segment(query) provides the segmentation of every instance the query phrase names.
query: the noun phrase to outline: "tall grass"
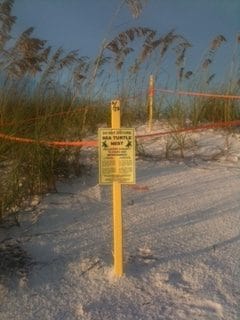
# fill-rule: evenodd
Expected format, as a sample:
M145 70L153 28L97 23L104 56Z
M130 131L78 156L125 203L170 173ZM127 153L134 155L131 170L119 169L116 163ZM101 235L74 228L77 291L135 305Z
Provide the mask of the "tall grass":
M46 147L37 142L41 140L50 140L57 136L66 137L68 125L71 127L70 119L65 117L56 120L56 117L48 117L49 109L56 112L66 110L67 104L51 98L46 99L44 104L41 105L36 95L29 93L26 87L19 89L11 86L10 88L2 88L1 101L1 132L7 135L34 139L37 143L31 144L24 144L1 139L0 142L0 171L1 175L0 186L1 193L0 194L0 216L3 218L6 213L18 210L29 201L33 194L41 194L43 191L54 187L54 178L60 169L63 156L59 150ZM25 120L30 118L30 122Z
M49 141L81 140L91 133L95 135L99 125L110 125L109 100L116 97L121 99L123 126L131 126L147 121L147 100L148 74L154 74L156 87L165 85L174 85L177 90L212 91L229 94L240 94L240 73L239 56L240 36L236 36L236 41L225 82L216 84L213 70L214 60L217 52L226 41L224 35L217 35L211 42L195 71L187 68L187 54L192 45L186 38L172 30L163 35L148 27L136 26L122 31L112 39L104 41L98 56L92 58L79 55L77 49L66 53L61 47L54 51L47 42L34 36L34 28L31 27L21 33L17 39L9 45L12 28L17 19L12 14L13 0L3 0L0 4L0 133L12 136L34 139L35 143L26 144L0 139L0 221L13 214L17 220L17 211L29 204L33 195L39 195L48 190L54 190L57 178L81 173L81 148L51 148L41 143L42 140ZM175 129L186 126L189 120L193 126L203 122L232 120L240 117L239 102L222 100L211 98L167 98L162 95L154 98L154 118L167 119L170 126ZM126 0L121 2L119 9L125 3L135 18L140 15L146 1L142 0ZM182 157L186 139L185 135L171 136L167 142L166 155L177 144L180 148ZM171 75L173 69L175 76Z

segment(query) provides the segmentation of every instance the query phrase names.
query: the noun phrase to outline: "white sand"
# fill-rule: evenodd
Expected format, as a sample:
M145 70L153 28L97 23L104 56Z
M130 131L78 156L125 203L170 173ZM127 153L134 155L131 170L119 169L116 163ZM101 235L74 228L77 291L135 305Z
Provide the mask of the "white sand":
M0 320L71 320L75 319L88 320L158 319L169 320L240 320L240 136L236 134L228 136L223 132L209 131L191 134L191 142L183 160L178 157L179 150L172 151L173 160L162 160L166 147L166 137L143 142L145 156L137 159L137 187L123 186L124 248L124 276L116 279L112 269L112 229L111 190L110 186L99 186L95 162L91 159L92 150L86 151L87 160L93 164L91 174L78 179L58 184L59 194L48 194L33 211L20 216L21 227L1 231L1 240L8 238L18 242L31 256L34 262L28 271L22 273L2 276L0 283Z

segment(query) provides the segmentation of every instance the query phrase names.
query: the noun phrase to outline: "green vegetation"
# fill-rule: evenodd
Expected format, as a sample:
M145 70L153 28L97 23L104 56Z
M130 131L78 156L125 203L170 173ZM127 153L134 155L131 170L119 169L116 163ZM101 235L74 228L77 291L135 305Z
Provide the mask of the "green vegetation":
M80 141L90 134L95 134L99 125L110 125L109 101L117 96L121 98L122 114L122 124L126 126L147 122L147 98L148 76L153 73L157 86L163 81L161 77L166 74L165 62L175 67L175 77L174 81L177 90L187 90L240 95L240 67L239 63L240 35L237 36L232 59L229 64L229 72L221 85L212 85L215 74L211 71L215 55L226 40L222 35L215 36L195 72L186 68L187 49L191 48L191 43L173 30L164 35L160 35L154 30L144 27L136 27L124 30L109 41L104 40L98 56L93 58L80 56L77 50L66 53L61 47L54 51L45 40L34 37L34 28L31 27L21 33L14 42L11 37L12 28L17 19L12 14L13 0L5 0L0 2L0 133L10 136L32 139L37 143L18 143L0 137L0 222L12 213L17 220L17 211L31 203L32 195L40 195L48 190L54 190L56 178L73 174L80 174L81 160L81 148L55 148L42 144L41 141ZM195 126L200 123L240 119L239 101L197 97L165 97L156 93L154 104L154 118L167 120L172 128L182 128L188 122ZM187 137L182 134L168 138L166 148L166 158L172 146L172 141L180 147L182 156ZM145 1L135 0L121 2L128 6L134 17L138 16L143 8Z

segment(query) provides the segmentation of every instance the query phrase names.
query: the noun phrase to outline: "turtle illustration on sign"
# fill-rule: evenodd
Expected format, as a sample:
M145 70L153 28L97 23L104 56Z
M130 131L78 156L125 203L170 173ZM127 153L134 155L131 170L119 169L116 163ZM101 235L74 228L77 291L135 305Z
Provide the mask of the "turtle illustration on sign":
M126 147L128 148L132 146L132 141L128 140Z
M102 143L102 147L107 148L108 146L106 142L107 141L103 141Z

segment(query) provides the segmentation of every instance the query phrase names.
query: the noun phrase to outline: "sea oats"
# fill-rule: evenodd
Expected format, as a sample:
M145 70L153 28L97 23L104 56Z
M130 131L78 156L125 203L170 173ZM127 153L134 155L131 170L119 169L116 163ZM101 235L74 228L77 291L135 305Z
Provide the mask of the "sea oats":
M202 66L204 69L208 68L208 67L212 62L212 60L208 58L204 60L202 64Z
M237 43L240 43L240 33L238 33L236 37Z
M226 38L222 35L219 35L215 37L212 41L210 46L210 50L215 50L220 47L220 44L221 46L222 42L226 42Z
M114 59L116 68L120 70L122 66L126 57L129 53L133 52L133 48L129 46L129 42L130 43L137 39L142 37L145 38L145 41L149 41L154 37L155 33L155 31L151 29L142 27L136 27L128 29L127 30L118 34L113 40L106 44L105 48L109 50L115 55Z
M142 11L145 4L146 4L147 0L125 0L126 5L127 5L131 12L133 17L136 18L138 18L140 15Z
M12 8L14 3L14 0L4 0L0 5L0 30L1 28L0 35L0 49L3 49L7 41L11 38L10 33L13 26L16 20L16 17L11 15Z
M211 84L210 83L213 79L215 77L215 73L211 74L213 75L210 75L206 82L207 84Z
M188 79L193 75L193 72L191 71L187 71L184 76L187 80Z

